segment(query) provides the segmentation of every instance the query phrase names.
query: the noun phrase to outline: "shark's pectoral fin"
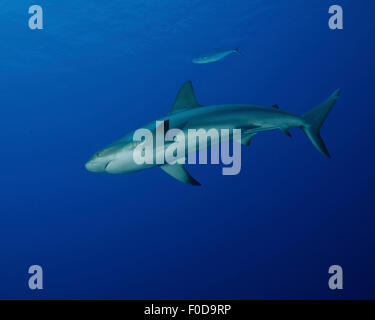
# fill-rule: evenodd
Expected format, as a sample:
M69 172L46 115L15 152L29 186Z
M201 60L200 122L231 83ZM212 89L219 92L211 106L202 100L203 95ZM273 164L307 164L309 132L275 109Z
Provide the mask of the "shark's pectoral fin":
M182 109L189 108L194 108L202 106L197 102L195 97L194 92L191 81L186 81L180 89L176 97L173 105L170 111L170 113L172 113Z
M245 146L249 146L251 143L252 138L257 134L255 133L251 133L253 134L247 134L242 136L241 139L241 144Z
M188 172L184 166L184 165L175 163L177 164L170 165L172 164L165 164L160 166L161 169L174 178L184 183L196 186L200 186L201 184L192 177Z

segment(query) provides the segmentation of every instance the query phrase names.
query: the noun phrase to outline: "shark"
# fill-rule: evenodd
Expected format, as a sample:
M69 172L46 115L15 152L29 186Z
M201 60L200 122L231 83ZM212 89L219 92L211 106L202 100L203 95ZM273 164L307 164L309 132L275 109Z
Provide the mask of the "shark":
M191 129L198 129L202 128L206 130L214 129L219 130L224 128L232 130L237 129L241 130L240 143L245 146L250 146L252 139L261 132L271 130L279 130L290 137L289 128L301 128L316 149L325 156L331 157L320 134L320 129L339 96L340 90L336 90L322 103L300 116L281 110L278 105L268 106L263 106L243 104L227 104L202 106L197 102L191 81L186 81L180 89L168 114L142 127L154 132L157 130L157 123L163 123L168 131L171 128L177 128L185 132ZM86 162L85 166L88 171L115 174L121 174L139 171L154 167L159 167L168 174L179 181L195 186L202 185L191 176L184 164L177 163L173 164L166 163L161 165L156 163L145 163L141 165L134 162L133 151L140 142L133 139L134 130L123 137L97 152ZM216 143L220 141L209 141L207 147ZM160 152L155 146L155 153ZM185 149L188 150L188 143Z
M192 62L196 64L203 64L215 62L221 60L229 55L233 53L238 53L236 54L242 55L243 54L239 51L239 47L235 47L237 48L230 50L217 48L206 53L201 54L193 59Z

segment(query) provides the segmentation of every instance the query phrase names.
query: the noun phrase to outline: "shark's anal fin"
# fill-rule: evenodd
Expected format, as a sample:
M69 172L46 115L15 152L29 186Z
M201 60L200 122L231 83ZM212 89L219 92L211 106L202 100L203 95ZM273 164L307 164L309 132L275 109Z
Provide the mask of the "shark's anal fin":
M288 128L280 128L288 137L292 137L291 133L289 132Z
M160 166L161 169L174 178L181 182L195 186L200 186L201 184L190 175L184 166L184 165L175 163L177 164L165 164Z
M257 134L255 133L251 134L246 134L241 137L241 144L245 146L250 146L252 138Z
M181 110L181 109L192 108L200 107L201 106L196 100L193 89L192 82L189 80L184 83L180 89L176 97L173 105L170 111L170 113L172 113Z
M274 107L272 108L279 109L279 106L276 104L275 104L271 106Z

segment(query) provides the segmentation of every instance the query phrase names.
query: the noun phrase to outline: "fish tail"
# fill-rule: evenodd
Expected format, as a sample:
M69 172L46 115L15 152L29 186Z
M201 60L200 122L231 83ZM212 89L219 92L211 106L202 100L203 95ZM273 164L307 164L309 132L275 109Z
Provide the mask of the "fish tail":
M236 47L233 51L238 54L242 56L243 56L242 52L239 51L240 47L239 45L238 47Z
M336 90L328 99L319 105L303 115L302 117L306 123L302 127L303 130L317 150L328 157L330 157L328 150L320 134L320 129L329 113L336 101L339 96L340 91Z

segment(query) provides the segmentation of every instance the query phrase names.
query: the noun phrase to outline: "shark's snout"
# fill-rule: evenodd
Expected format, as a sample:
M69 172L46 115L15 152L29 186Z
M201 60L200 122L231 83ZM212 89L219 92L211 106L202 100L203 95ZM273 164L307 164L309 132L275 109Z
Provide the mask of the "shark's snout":
M104 172L110 161L102 162L104 161L98 161L98 159L92 159L88 161L87 161L85 165L86 170L90 171L91 172Z
M96 169L96 167L93 161L91 160L90 160L86 162L85 166L86 170L87 170L91 172L96 172L95 167Z

